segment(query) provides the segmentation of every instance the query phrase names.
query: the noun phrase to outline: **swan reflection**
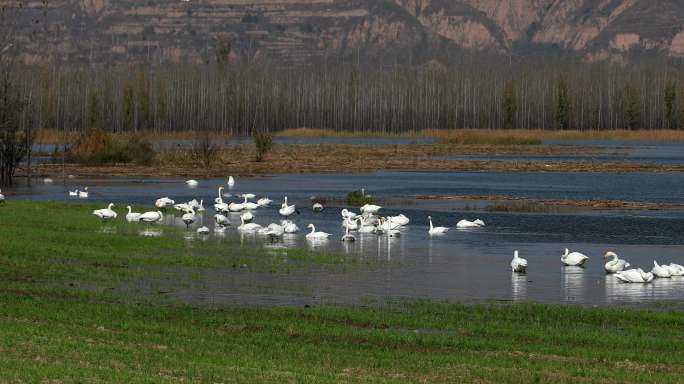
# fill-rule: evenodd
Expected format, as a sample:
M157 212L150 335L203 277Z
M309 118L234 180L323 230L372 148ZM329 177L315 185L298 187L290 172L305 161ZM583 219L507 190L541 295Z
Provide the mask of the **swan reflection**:
M163 230L160 228L146 228L138 231L138 235L145 237L161 237L163 234Z
M524 274L515 273L511 273L511 283L512 301L523 301L527 299L527 282L528 284L527 276Z
M575 266L561 266L561 278L565 301L577 301L579 297L581 300L585 276L585 271L583 268Z

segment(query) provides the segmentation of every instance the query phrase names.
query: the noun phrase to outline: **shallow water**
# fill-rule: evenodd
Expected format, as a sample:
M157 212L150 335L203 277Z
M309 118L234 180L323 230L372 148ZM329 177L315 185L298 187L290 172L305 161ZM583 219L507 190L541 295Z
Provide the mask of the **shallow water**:
M483 195L503 195L550 199L617 199L648 202L684 202L681 192L684 175L677 173L630 173L622 174L576 173L379 172L364 174L301 174L237 179L236 188L224 192L235 194L247 191L270 197L279 203L285 194L302 212L294 218L303 231L307 223L314 223L317 229L335 234L327 243L311 244L301 234L268 247L314 247L399 263L374 270L345 273L321 272L277 275L228 270L202 271L201 277L189 286L164 288L173 296L189 302L206 304L249 303L281 305L327 303L354 303L399 298L424 298L458 300L528 300L553 303L616 304L640 305L660 301L684 301L684 278L660 279L649 285L624 285L604 273L602 255L612 249L635 266L650 270L654 260L684 264L684 211L581 211L559 214L490 213L462 210L455 202L415 200L409 196L426 194ZM224 185L224 180L201 180L197 189L188 188L181 179L141 180L117 178L96 180L68 179L69 185L36 183L31 189L20 187L8 192L11 199L69 200L64 190L86 185L90 187L90 201L117 202L122 213L124 203L151 204L158 197L167 195L179 201L203 198L208 209L203 222L195 223L187 234L189 241L196 241L195 227L212 222L212 205L217 185ZM339 207L328 206L321 214L310 211L310 196L342 197L346 192L361 187L379 199L395 203L382 210L386 214L405 213L412 221L399 238L357 234L357 241L350 244L339 242L341 234ZM431 215L436 225L453 226L461 218L482 218L488 226L475 230L452 230L445 236L431 238L427 235L426 216ZM582 252L592 257L585 269L562 267L559 258L565 247ZM511 274L508 267L515 248L530 262L529 274L520 276ZM256 222L265 225L277 219L277 206L256 210ZM141 234L167 236L162 226L141 227ZM179 219L170 219L165 225L183 226ZM243 236L245 241L264 242L251 236ZM241 236L232 229L224 236ZM239 216L232 216L233 225L239 224Z

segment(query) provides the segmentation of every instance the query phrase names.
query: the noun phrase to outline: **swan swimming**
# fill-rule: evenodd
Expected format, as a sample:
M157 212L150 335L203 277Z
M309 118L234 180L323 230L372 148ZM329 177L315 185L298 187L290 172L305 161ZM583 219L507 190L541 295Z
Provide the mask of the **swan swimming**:
M188 187L195 187L199 185L198 181L194 179L190 179L185 182Z
M109 203L108 207L107 208L94 210L92 213L103 221L109 220L118 218L117 217L117 213L111 209L114 205L113 203Z
M267 197L263 197L265 198L259 198L261 199L257 200L257 204L261 207L268 207L272 202L272 200Z
M77 188L76 190L72 191L68 191L69 196L72 197L78 197L79 191Z
M371 214L376 213L383 207L377 205L371 204L366 204L361 207L360 206L360 211L363 213Z
M375 225L371 225L367 223L363 216L357 216L356 220L357 219L359 223L358 228L358 232L361 233L377 233L378 231L377 227Z
M577 252L569 252L569 248L565 248L565 253L561 256L561 260L564 265L569 266L583 266L589 258L585 255L581 253Z
M175 201L167 197L163 197L158 199L155 201L155 207L161 209L163 209L167 207L167 206L171 206L175 204Z
M640 268L638 269L631 269L623 271L617 272L613 275L618 279L623 282L628 283L649 283L653 280L654 276L652 273L647 273Z
M228 179L227 184L230 188L231 187L235 185L235 180L233 176L229 176Z
M218 189L218 196L219 197L215 198L215 203L218 204L223 204L223 201L222 192L224 188L225 187L221 186Z
M138 222L140 218L141 214L142 213L132 212L132 211L131 205L127 206L128 212L125 217L128 222Z
M444 234L448 232L449 228L445 227L434 227L432 221L431 216L428 216L429 224L429 230L428 232L430 236L436 235L440 235Z
M511 268L512 272L521 273L526 273L526 269L528 264L526 259L522 258L519 257L518 249L514 251L514 256L511 262Z
M259 206L258 204L251 202L248 201L248 195L243 195L244 199L244 201L242 204L243 209L248 210L254 210L258 208ZM254 196L253 194L250 196Z
M310 233L306 234L306 238L309 240L320 240L327 239L330 235L329 233L318 231L320 232L316 232L314 224L310 224L306 227L311 229Z
M662 265L662 267L667 268L671 276L683 276L684 274L684 266L679 265L679 264L672 263L668 265Z
M271 223L266 227L258 230L258 234L268 236L272 238L282 237L285 232L283 226L276 223Z
M630 263L624 260L618 258L617 254L611 251L609 251L604 255L604 259L613 258L604 265L606 273L614 273L622 271L630 267Z
M299 232L299 227L293 222L289 220L281 220L281 224L283 228L285 233L289 234L293 234Z
M662 278L670 278L671 276L670 271L669 273L669 268L663 268L665 267L659 265L655 260L654 262L654 266L651 272L655 277Z
M404 226L408 225L410 221L408 217L407 217L403 214L398 214L400 215L387 217L386 220L390 222L399 224L400 226Z
M324 208L322 204L318 203L314 203L312 207L313 212L319 212L323 211Z
M81 198L89 198L88 187L84 187L84 190L80 191L78 191L78 197Z
M478 219L471 221L465 219L461 219L457 224L456 227L461 229L468 228L479 228L484 226L484 222L482 220Z
M287 196L284 196L284 201L281 206L281 209L279 210L279 214L285 217L289 217L291 215L296 212L296 208L294 204L292 205L287 205L288 201Z
M243 210L244 210L244 206L242 205L244 204L231 202L232 203L228 204L228 210L231 212L239 212Z
M206 235L210 233L210 231L208 227L204 226L197 228L196 232L199 234L204 235Z

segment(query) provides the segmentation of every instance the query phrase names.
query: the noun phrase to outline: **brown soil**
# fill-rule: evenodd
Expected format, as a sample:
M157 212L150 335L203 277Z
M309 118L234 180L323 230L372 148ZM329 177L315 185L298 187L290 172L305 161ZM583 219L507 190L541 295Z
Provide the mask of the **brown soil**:
M684 172L684 165L663 165L610 162L601 163L595 162L509 161L436 160L431 157L454 155L551 155L600 153L591 148L564 146L546 146L456 145L436 144L414 145L358 145L324 144L280 145L276 144L261 163L254 161L254 147L250 145L235 145L222 148L213 164L206 166L191 156L188 151L181 149L171 150L158 154L156 163L150 166L123 164L96 166L73 164L66 164L64 173L80 176L115 176L166 177L170 176L189 177L214 177L232 175L251 175L285 173L331 172L360 172L404 169L408 170L427 169L462 171L508 171L557 172L564 171L587 172L622 172L645 171L654 172L671 171ZM34 166L33 174L46 176L59 177L62 173L62 164Z
M419 200L446 200L469 201L506 201L519 202L552 206L563 206L596 209L650 209L648 210L684 208L684 204L660 203L651 203L616 200L571 200L561 199L557 200L551 199L532 199L520 197L503 196L469 195L422 195L414 197Z

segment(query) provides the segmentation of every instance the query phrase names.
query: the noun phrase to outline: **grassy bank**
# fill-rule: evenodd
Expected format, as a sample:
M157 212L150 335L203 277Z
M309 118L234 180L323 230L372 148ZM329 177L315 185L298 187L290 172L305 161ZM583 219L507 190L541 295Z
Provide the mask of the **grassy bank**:
M679 382L684 371L684 350L678 346L684 337L684 313L525 304L489 304L469 305L427 302L392 302L369 308L333 307L309 308L191 307L133 288L137 282L164 281L179 285L202 275L167 272L188 267L215 271L241 263L249 265L241 273L270 270L273 256L259 247L230 242L187 241L173 232L183 230L164 227L166 237L142 238L125 223L100 224L88 214L93 205L9 202L0 207L0 382L123 382L132 383L193 381L210 382L546 382ZM328 265L338 272L368 266L347 258L306 251L287 251L287 263L317 268Z

